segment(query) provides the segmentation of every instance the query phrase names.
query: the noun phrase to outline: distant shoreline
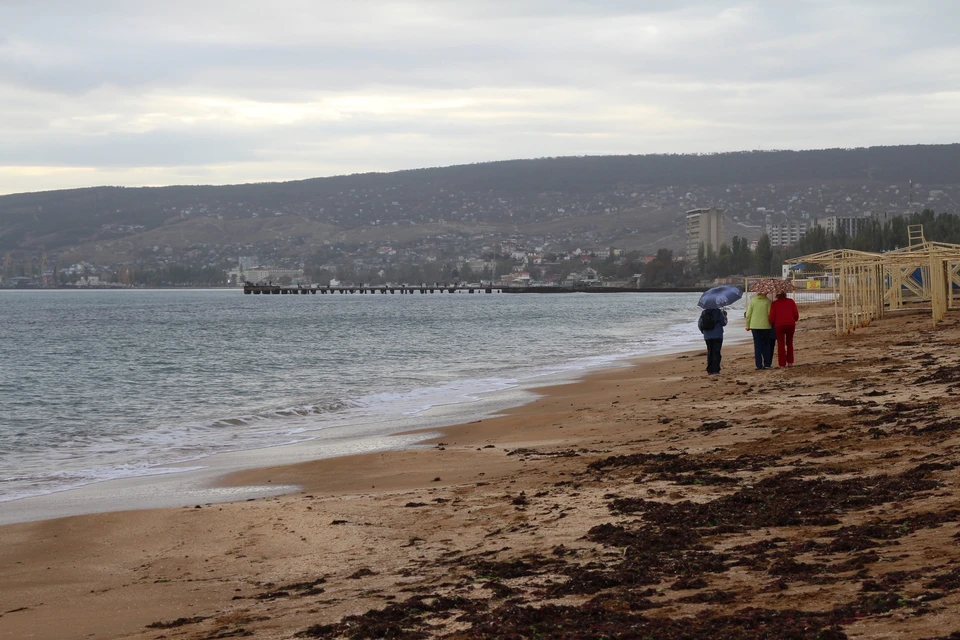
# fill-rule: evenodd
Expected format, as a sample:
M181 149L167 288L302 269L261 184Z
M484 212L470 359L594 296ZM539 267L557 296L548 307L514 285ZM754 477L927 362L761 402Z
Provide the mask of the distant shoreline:
M567 287L554 286L542 287L516 287L502 286L497 288L506 293L653 293L702 293L710 287L672 287L666 288L646 287L642 288L626 287L583 286ZM47 287L32 286L24 287L0 287L0 291L102 291L161 290L235 290L242 293L244 288L235 286L214 286L117 286L77 287L69 286ZM317 285L318 288L326 288L326 285ZM283 288L297 288L291 285ZM371 285L375 288L382 285Z

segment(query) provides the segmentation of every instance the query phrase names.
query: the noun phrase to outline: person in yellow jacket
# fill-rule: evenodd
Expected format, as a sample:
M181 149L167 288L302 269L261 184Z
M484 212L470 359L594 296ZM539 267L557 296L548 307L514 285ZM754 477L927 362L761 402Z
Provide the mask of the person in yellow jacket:
M750 301L745 312L746 330L752 332L754 347L755 362L757 370L768 369L772 366L773 349L775 340L775 334L769 319L771 302L765 294L757 293Z

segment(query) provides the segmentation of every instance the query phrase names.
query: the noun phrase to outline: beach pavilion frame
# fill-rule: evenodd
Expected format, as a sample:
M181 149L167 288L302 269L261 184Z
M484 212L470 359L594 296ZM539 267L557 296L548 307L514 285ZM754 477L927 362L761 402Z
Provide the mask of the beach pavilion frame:
M867 326L874 319L882 317L885 311L903 310L905 303L930 303L934 329L945 318L946 310L956 308L955 299L960 289L960 245L925 241L922 225L910 225L909 230L909 245L905 248L879 253L874 253L850 250L833 250L787 260L787 264L818 264L833 277L835 294L834 299L836 331L838 335L849 334L857 328Z

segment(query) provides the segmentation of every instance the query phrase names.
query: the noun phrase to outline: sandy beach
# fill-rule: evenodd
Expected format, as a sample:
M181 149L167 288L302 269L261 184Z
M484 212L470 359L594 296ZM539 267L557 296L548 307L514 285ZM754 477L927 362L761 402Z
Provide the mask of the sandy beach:
M297 485L302 489L277 497L230 503L80 516L0 527L0 638L481 638L896 638L907 640L960 637L960 402L960 316L955 312L934 332L928 312L911 311L889 316L849 336L834 336L832 310L801 308L796 367L755 371L751 344L725 345L722 375L706 377L704 350L645 359L591 375L583 381L544 389L542 398L499 417L447 428L426 447L252 470L221 479L224 486Z

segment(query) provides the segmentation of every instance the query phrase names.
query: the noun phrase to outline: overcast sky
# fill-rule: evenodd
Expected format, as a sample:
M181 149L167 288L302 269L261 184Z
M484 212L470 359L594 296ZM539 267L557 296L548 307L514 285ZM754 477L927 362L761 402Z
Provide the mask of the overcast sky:
M224 184L559 155L710 152L752 149L798 149L960 142L960 0L754 1L613 0L609 1L539 0L336 0L0 0L0 193L101 185Z

